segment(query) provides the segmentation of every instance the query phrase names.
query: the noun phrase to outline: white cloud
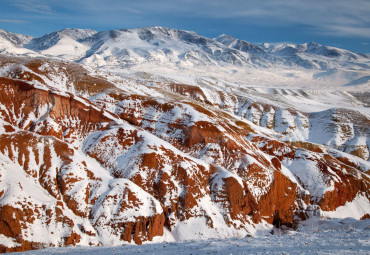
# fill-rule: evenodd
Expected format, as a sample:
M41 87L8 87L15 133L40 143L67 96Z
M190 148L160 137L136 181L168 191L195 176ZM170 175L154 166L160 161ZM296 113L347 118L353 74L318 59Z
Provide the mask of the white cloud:
M49 5L42 1L35 1L29 0L31 1L23 0L15 0L13 3L13 5L22 9L23 11L36 13L43 14L51 14L53 13L51 8Z
M5 19L0 19L0 23L11 23L20 24L27 23L27 21L21 20Z

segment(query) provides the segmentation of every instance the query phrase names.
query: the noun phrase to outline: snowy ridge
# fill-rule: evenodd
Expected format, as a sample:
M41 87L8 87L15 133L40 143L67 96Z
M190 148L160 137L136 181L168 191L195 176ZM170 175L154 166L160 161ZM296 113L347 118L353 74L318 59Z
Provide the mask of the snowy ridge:
M17 35L3 31L0 37L4 42L3 48L14 54L25 55L29 54L60 58L75 61L96 68L128 68L132 72L141 71L174 73L200 74L199 66L206 68L204 74L221 78L226 76L230 80L255 85L287 85L291 86L299 84L306 86L321 86L328 83L335 87L347 85L354 87L368 87L369 65L369 56L311 42L303 44L263 44L259 46L227 35L221 35L214 39L203 37L194 32L160 27L148 27L144 28L113 30L98 32L86 29L66 29L48 34L38 38Z

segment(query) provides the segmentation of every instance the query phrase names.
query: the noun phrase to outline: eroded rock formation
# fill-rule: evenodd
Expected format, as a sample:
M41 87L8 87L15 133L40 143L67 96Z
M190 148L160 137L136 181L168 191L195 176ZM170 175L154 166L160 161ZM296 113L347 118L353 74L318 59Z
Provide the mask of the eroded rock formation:
M258 224L284 225L294 227L298 218L305 219L313 207L326 211L332 211L359 197L369 198L370 183L368 162L325 145L302 141L279 141L277 131L284 136L294 133L297 128L300 135L304 135L308 117L295 111L284 111L268 104L241 104L235 115L222 109L232 109L239 97L220 92L215 93L224 104L215 104L201 88L182 84L168 84L158 91L166 96L157 97L125 91L100 77L90 76L86 70L49 60L49 64L62 69L67 78L63 86L57 87L47 82L55 73L49 73L40 60L26 63L27 70L18 67L24 60L20 59L16 61L2 58L2 65L9 63L16 66L6 76L0 78L0 252L21 251L51 246L82 245L115 245L127 243L143 244L156 238L164 240L171 235L179 240L196 238L244 236L253 232ZM74 85L76 77L84 80ZM251 121L241 118L240 115L249 117Z

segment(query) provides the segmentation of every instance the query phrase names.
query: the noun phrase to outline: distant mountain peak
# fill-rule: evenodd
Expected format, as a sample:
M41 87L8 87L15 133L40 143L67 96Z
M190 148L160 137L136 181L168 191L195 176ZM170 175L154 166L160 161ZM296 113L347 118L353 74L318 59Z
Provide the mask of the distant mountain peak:
M29 49L40 51L45 50L57 44L61 39L65 38L69 38L76 41L81 41L87 38L92 36L98 32L90 29L88 29L66 28L61 30L50 33L38 38L35 38L29 42L26 46Z
M2 46L2 44L4 44L3 47L6 47L6 42L16 47L21 47L25 44L29 42L34 37L27 35L19 34L0 29L0 49Z
M69 28L66 28L57 32L59 32L59 34L71 37L72 38L78 40L82 40L95 34L97 31L89 29L70 28Z
M228 34L222 34L220 35L215 38L214 39L218 41L219 40L227 38L228 39L237 40L235 39L238 39L233 36Z
M322 47L322 45L312 41L311 40L308 44L307 42L307 47L308 51L309 49L313 49L318 47Z
M261 54L266 53L265 50L258 46L249 42L242 40L236 38L230 35L224 34L221 35L215 38L215 40L227 46L244 52L253 53L259 53Z
M199 66L207 66L233 68L258 68L309 69L317 72L338 69L369 70L368 56L312 42L301 44L297 44L289 42L277 43L266 43L258 45L234 37L228 34L222 34L213 39L200 35L195 32L159 26L150 27L110 30L98 32L90 29L67 28L47 34L41 37L35 38L12 34L0 29L0 34L4 38L1 42L2 51L11 52L7 48L13 47L13 54L33 53L65 59L95 66L99 58L99 66L114 65L128 66L132 67L144 64L159 66L173 70L180 68L190 69ZM345 80L343 84L351 82L353 78L339 78ZM344 77L356 77L352 75ZM27 48L22 51L21 47Z

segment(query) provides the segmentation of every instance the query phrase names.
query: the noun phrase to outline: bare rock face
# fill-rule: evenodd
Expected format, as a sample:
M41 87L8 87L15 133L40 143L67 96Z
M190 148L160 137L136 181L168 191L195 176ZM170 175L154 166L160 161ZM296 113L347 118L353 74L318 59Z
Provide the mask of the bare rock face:
M244 187L244 184L240 178L236 175L229 174L225 169L217 169L217 171L210 180L211 192L213 200L219 207L223 208L223 216L228 224L232 225L236 221L242 222L244 226L250 224L252 220L256 220L255 218L251 219L254 214L254 209L256 209L256 203L253 197L249 194L247 192ZM234 226L237 227L243 227L241 226Z
M346 201L351 201L359 194L364 193L365 197L369 197L368 187L369 183L369 177L361 171L355 168L353 164L340 158L338 159L333 157L316 145L311 145L307 143L298 143L300 142L291 143L295 146L286 145L283 143L273 143L281 145L278 148L258 137L253 138L258 142L259 148L271 155L278 156L281 161L285 159L286 165L295 175L300 182L311 194L311 203L319 205L323 210L332 211L338 207L345 205ZM307 183L308 180L316 180L313 186ZM305 152L301 148L307 149ZM306 168L310 171L304 170Z
M262 197L259 201L258 205L258 209L260 213L264 218L267 222L272 223L274 219L270 216L278 212L279 214L278 220L281 222L281 225L285 225L292 226L295 212L298 207L295 202L299 199L298 194L297 184L290 180L279 171L274 171L274 180L268 193Z
M9 112L2 108L2 115L5 121L11 125L43 135L50 135L60 139L65 138L70 138L75 139L85 134L77 132L83 131L87 133L91 131L98 130L108 124L111 120L104 115L104 112L94 107L86 101L82 99L77 100L73 100L74 96L71 94L61 94L57 92L48 91L37 89L25 82L13 80L1 77L0 81L3 85L1 88L1 93L3 97L3 104L14 111Z
M334 171L337 176L339 180L334 183L334 189L325 193L319 203L320 207L324 210L329 211L334 211L337 207L342 206L348 201L352 201L357 195L362 193L369 198L369 175L362 173L360 173L353 168L343 164L344 163L339 162L330 156L326 156L326 165L320 164L322 171L327 173L328 169ZM347 171L340 171L344 168Z
M250 102L229 93L182 84L169 83L153 91L157 96L134 93L135 88L119 89L105 79L88 75L80 66L52 61L9 59L2 57L0 63L3 68L8 63L12 66L0 80L0 252L21 251L46 247L77 245L119 245L129 243L140 244L156 240L166 240L170 234L179 240L214 237L241 237L254 232L257 224L295 227L297 216L305 220L311 207L332 211L361 196L369 199L370 193L369 165L366 161L326 145L301 140L287 141L276 137L294 135L305 137L307 116L292 110L285 110L266 104ZM51 81L63 77L60 87ZM343 144L350 150L352 143Z

